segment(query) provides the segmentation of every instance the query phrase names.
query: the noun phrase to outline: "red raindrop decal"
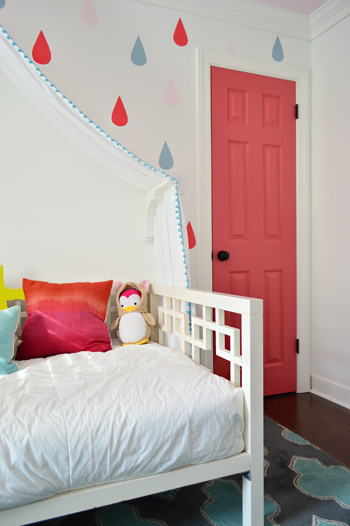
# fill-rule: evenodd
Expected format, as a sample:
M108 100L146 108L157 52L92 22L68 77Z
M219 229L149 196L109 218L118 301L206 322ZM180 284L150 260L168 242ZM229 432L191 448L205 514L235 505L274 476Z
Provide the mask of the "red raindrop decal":
M175 43L179 46L186 46L188 42L188 39L186 31L182 22L181 18L179 18L173 37Z
M51 53L50 48L44 35L41 30L34 45L32 51L32 56L34 61L40 64L48 64L51 60Z
M115 125L120 126L125 126L128 122L128 116L123 103L121 97L118 97L116 104L112 113L112 121Z
M196 245L196 240L194 232L192 226L190 222L188 222L187 227L187 232L189 248L190 249L194 248Z

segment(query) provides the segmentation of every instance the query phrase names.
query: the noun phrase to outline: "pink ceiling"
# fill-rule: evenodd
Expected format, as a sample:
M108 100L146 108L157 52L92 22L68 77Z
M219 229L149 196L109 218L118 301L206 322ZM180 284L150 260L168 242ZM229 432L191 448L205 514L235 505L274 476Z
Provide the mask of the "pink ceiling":
M318 9L319 7L327 2L327 0L254 0L261 3L262 3L289 10L309 15L314 11Z

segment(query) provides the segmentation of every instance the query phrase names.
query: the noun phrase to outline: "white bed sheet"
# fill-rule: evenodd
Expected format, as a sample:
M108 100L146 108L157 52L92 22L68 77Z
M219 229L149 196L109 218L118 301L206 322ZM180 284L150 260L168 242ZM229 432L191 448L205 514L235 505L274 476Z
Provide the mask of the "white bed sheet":
M152 343L141 346L117 347L107 353L92 353L88 352L17 362L21 370L14 374L0 377L0 509L10 508L43 499L65 491L117 480L137 477L169 470L192 463L200 463L227 457L243 450L243 391L197 365L183 353Z

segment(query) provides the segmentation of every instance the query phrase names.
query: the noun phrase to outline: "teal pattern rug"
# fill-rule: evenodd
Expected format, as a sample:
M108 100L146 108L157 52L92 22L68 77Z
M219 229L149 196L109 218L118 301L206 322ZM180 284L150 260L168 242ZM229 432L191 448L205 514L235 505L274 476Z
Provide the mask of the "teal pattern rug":
M271 420L265 416L265 519L264 526L350 526L350 469L340 463L307 441ZM241 500L241 476L232 476L163 493L39 523L44 526L242 526Z

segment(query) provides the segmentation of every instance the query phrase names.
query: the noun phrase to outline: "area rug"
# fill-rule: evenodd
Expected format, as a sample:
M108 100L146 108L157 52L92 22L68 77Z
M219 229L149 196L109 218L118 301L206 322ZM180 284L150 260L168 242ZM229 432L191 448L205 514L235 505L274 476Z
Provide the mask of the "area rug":
M265 418L265 517L264 526L276 525L281 526L350 526L350 469L334 459L312 444L266 417ZM39 523L42 526L237 526L242 526L241 495L241 476L232 476L167 492Z

